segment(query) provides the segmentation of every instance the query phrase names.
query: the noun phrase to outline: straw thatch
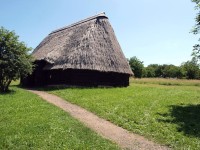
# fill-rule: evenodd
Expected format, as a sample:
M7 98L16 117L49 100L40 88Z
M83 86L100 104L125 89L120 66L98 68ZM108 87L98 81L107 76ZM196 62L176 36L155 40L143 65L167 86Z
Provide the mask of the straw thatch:
M35 49L32 54L35 59L36 68L34 72L28 77L21 80L23 85L35 86L39 85L58 84L68 84L73 85L94 86L104 85L115 86L129 86L129 76L133 74L116 38L113 30L108 20L104 13L101 14L91 17L71 25L54 31L49 34Z
M44 67L45 70L60 69L75 69L94 70L104 72L114 72L127 74L131 75L132 72L126 59L124 56L113 30L107 18L104 13L91 17L71 25L54 31L49 34L36 48L33 53L36 60L44 60L50 63Z

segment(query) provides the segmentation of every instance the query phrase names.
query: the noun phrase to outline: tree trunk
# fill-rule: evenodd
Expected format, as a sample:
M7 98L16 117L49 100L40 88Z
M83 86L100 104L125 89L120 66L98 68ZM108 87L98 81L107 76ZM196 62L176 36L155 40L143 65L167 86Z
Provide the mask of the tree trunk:
M1 82L0 88L0 92L4 93L8 92L9 86L12 80L9 80L7 83L3 84Z
M6 83L5 87L4 92L8 92L9 86L12 80L10 80Z

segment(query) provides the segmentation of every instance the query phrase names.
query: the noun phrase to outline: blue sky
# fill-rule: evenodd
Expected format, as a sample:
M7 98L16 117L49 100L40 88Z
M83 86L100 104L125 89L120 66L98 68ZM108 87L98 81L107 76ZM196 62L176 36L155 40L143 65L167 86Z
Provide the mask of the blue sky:
M136 56L144 62L145 66L155 63L160 64L170 64L179 65L183 62L191 59L192 46L198 42L198 37L190 33L191 30L195 23L194 20L196 13L194 9L194 4L189 0L141 0L137 1L131 0L77 0L70 1L64 0L34 0L30 1L24 0L0 0L1 4L0 15L0 25L10 30L14 30L16 34L20 36L20 40L25 42L30 47L35 48L51 31L73 23L86 18L97 14L100 12L105 12L109 19L113 27L118 40L126 57L129 58L133 56Z

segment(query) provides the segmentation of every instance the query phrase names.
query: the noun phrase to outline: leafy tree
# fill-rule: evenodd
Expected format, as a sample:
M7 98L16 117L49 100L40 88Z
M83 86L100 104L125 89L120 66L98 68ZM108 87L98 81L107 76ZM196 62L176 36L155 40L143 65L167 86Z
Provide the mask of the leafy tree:
M26 47L26 45L22 42L20 42L18 38L19 38L15 33L15 32L4 29L6 28L1 27L0 30L0 91L3 92L7 92L8 90L8 88L12 80L15 80L20 78L20 76L26 76L26 75L31 73L32 71L32 58L28 53L31 49Z
M181 67L177 67L176 73L176 77L180 79L181 79L185 76L185 72L183 68L184 67L179 66Z
M184 75L184 73L181 67L176 66L172 65L169 65L169 71L168 69L169 75L169 77L174 78L182 78Z
M200 28L200 0L192 0L192 2L196 3L196 7L195 7L198 12L195 19L196 23L193 30L191 31L195 34L199 34ZM194 44L193 55L195 58L200 60L200 44L196 44L195 46ZM200 42L200 39L199 40Z
M177 77L178 67L173 65L166 65L164 70L165 74L165 77L176 78Z
M194 57L191 61L188 61L182 64L182 66L184 69L186 74L186 78L189 79L198 79L199 77L200 71L198 63L197 65L197 61Z
M143 78L147 77L147 71L145 66L142 71L142 76Z
M155 76L158 77L162 77L163 75L163 65L158 65L156 69L155 70Z
M142 76L143 69L144 67L143 62L138 59L138 58L134 56L135 57L130 58L129 63L131 68L133 72L135 77L137 78L141 78Z
M147 66L147 69L149 72L150 77L162 77L162 65L155 64L151 64Z
M162 77L167 78L165 77L174 78L183 78L184 74L183 69L180 67L173 65L169 65L165 64L161 65L155 64L151 64L149 65L145 68L146 72L146 77Z
M154 66L150 65L149 64L146 68L146 74L148 75L145 75L149 78L155 77L155 70Z

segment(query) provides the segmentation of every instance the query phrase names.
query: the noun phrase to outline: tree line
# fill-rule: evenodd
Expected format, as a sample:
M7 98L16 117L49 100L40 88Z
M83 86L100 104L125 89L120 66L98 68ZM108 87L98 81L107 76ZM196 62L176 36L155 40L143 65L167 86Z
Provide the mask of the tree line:
M200 66L198 63L198 58L194 57L190 60L186 62L183 62L180 66L176 66L172 64L161 64L163 65L157 64L151 64L146 67L144 67L143 61L140 60L135 56L129 59L128 60L131 68L134 73L134 77L139 78L145 77L148 78L160 77L163 78L169 78L188 79L200 79Z

